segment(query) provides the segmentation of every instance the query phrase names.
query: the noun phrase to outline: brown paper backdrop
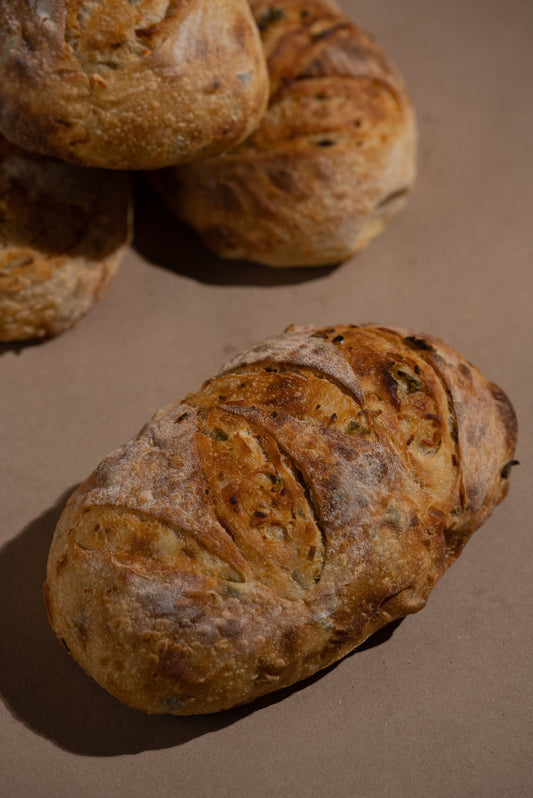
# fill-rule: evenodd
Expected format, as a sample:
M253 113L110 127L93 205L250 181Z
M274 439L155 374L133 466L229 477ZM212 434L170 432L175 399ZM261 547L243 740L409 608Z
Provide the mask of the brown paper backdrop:
M532 331L533 4L528 0L346 0L343 7L384 45L403 70L417 109L420 131L419 180L409 206L382 237L356 259L336 269L279 273L257 266L221 262L209 254L169 216L156 198L143 189L138 199L136 240L109 294L76 329L46 344L0 349L0 545L0 741L3 795L17 796L217 796L380 796L528 796L532 794L532 516L531 461ZM194 389L232 353L293 323L366 322L417 327L438 334L462 352L509 393L520 420L519 468L514 469L510 494L437 587L425 608L313 680L241 710L204 718L149 717L123 707L92 683L59 647L47 626L40 597L49 540L67 495L109 451L133 434L158 407Z

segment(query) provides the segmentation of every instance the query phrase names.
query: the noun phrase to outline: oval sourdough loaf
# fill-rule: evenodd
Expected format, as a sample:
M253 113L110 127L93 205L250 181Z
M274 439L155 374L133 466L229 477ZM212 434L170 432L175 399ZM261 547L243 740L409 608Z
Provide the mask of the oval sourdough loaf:
M461 551L469 537L506 493L516 436L516 421L511 405L500 389L485 380L479 371L438 339L405 330L353 325L320 329L296 327L237 356L197 393L159 411L134 439L107 457L71 497L58 525L50 552L44 594L50 622L66 649L100 684L126 704L151 713L193 714L222 710L301 680L345 655L385 623L421 609L435 583Z
M268 94L268 78L259 36L246 0L135 0L3 0L0 32L0 129L10 141L28 149L83 165L127 169L155 168L221 152L237 143L256 126L264 110Z
M0 135L0 341L15 341L56 335L74 324L102 297L115 273L130 237L131 217L130 182L127 174L86 169L24 151L10 144Z
M270 105L257 130L240 146L225 155L154 175L155 185L175 213L199 231L208 246L223 257L245 259L279 267L324 265L343 261L365 247L404 205L415 177L415 123L412 107L401 77L382 50L330 0L291 0L281 3L250 2L262 36L271 82Z

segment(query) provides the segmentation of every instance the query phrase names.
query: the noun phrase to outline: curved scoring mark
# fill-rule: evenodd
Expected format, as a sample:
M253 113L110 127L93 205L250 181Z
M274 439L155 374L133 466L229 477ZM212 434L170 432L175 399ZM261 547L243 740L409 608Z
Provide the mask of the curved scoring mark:
M364 396L354 371L335 345L325 339L313 337L316 328L309 327L291 327L279 336L273 337L256 345L249 350L232 358L218 374L225 374L253 364L274 363L296 367L303 367L327 376L336 382L354 398L360 407L364 407Z
M379 327L376 331L389 340L394 340L417 354L432 370L446 397L448 411L450 434L453 445L454 464L459 470L461 512L464 512L466 504L466 488L459 436L459 424L452 389L445 375L438 365L439 357L434 346L425 339L414 334L406 335L399 331L391 328Z
M198 445L207 485L216 516L248 563L256 579L286 598L299 598L317 583L322 566L323 548L321 531L316 522L302 478L268 432L225 408L211 412L204 425L200 425Z
M276 450L280 462L289 473L302 492L307 508L309 519L318 533L318 538L308 550L307 555L307 567L312 561L313 565L313 579L315 583L319 582L326 557L327 539L321 523L319 509L311 488L289 450L285 449L274 436L269 435L270 443ZM297 515L303 516L302 510L297 509ZM301 583L301 587L305 587L305 583ZM253 422L249 426L253 428ZM262 436L258 435L260 441Z
M391 495L402 491L406 494L406 475L385 443L347 435L311 422L294 418L282 412L277 413L275 418L256 407L243 407L235 405L224 407L229 411L266 430L289 457L301 474L312 498L312 505L329 547L346 529L355 530L375 517L376 507L388 508Z
M196 443L197 425L196 410L187 404L171 406L144 427L136 438L110 455L102 462L94 473L81 500L84 507L103 505L124 507L144 513L159 521L179 528L196 539L207 549L229 564L245 578L250 574L248 565L229 536L216 519L212 504L205 492L206 486ZM142 474L142 490L139 490L139 474Z
M314 525L318 531L320 537L321 551L316 551L314 545L311 559L318 558L318 568L314 580L317 584L320 580L323 568L327 555L327 537L323 528L318 504L313 494L312 486L308 484L303 473L292 456L289 450L284 448L274 437L273 440L284 460L291 472L295 481L301 488L306 501L309 513Z
M291 91L295 81L319 78L366 78L375 79L398 100L403 91L401 81L383 53L367 35L350 21L340 11L323 5L315 14L308 14L304 17L297 13L291 14L291 18L284 21L287 15L283 11L281 17L274 16L275 26L261 8L254 8L252 4L256 19L265 41L272 87L271 105L279 101L286 93Z

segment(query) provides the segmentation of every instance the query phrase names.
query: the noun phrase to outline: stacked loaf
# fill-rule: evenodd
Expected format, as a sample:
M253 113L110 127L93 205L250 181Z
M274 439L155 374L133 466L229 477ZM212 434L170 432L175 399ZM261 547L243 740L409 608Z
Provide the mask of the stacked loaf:
M256 126L265 108L268 91L266 67L257 29L245 0L227 0L223 3L192 0L176 3L165 0L38 0L30 5L24 0L4 0L0 33L0 332L0 341L21 340L54 335L75 323L107 289L129 238L131 208L126 170L156 168L218 153L236 144Z
M270 76L270 97L268 110L257 129L240 146L222 155L170 169L156 176L154 182L174 212L200 232L207 245L222 257L251 260L277 267L326 265L346 260L366 246L404 206L415 177L416 130L412 106L399 73L376 43L346 17L336 4L325 0L290 0L276 5L250 0L260 30Z
M274 266L306 266L338 263L362 249L402 207L414 181L415 131L413 111L401 78L381 49L330 0L287 0L281 4L241 0L224 1L108 0L4 0L0 33L0 137L0 202L9 208L9 219L0 221L0 337L11 340L53 335L73 324L103 293L124 249L126 201L123 197L124 178L110 174L128 170L150 170L153 181L172 209L202 235L221 257L242 258ZM77 228L71 213L53 222L58 179L64 179L79 197L85 228L75 253L50 235L43 249L38 236L29 255L17 237L16 228ZM11 192L22 198L29 182L13 176L13 163L23 164L16 174L39 171L40 192L29 193L27 207L20 218ZM106 251L85 254L83 240L95 237L111 241ZM109 174L84 173L66 164L107 170ZM120 211L111 211L118 192Z
M105 292L117 270L131 233L131 210L129 174L87 169L27 152L9 143L0 135L0 341L26 340L56 335L76 323Z

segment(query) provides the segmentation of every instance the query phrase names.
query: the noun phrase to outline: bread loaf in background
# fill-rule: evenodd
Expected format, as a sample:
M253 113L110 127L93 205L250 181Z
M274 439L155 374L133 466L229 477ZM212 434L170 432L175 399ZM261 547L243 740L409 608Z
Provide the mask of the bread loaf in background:
M375 326L342 325L329 328L294 327L236 357L197 393L159 411L134 439L107 457L72 496L57 526L50 552L44 595L51 625L66 649L93 678L125 704L152 713L192 714L223 710L291 684L340 659L386 623L421 609L434 585L507 491L517 430L514 412L504 393L442 341L416 332Z
M166 0L38 0L2 0L0 36L0 129L11 142L24 148L78 164L119 169L151 169L219 153L238 143L258 124L268 97L267 73L259 36L246 0L182 0L173 3Z
M155 174L152 181L175 213L199 232L208 246L222 257L250 260L277 267L328 265L346 260L367 245L403 207L415 177L416 132L412 106L400 74L377 44L347 18L338 5L328 0L286 0L283 4L250 0L262 37L271 83L269 107L258 128L243 144L226 154Z
M73 325L103 296L116 272L130 237L131 219L130 181L128 174L86 169L24 151L10 144L0 135L0 342L20 341L56 335Z

